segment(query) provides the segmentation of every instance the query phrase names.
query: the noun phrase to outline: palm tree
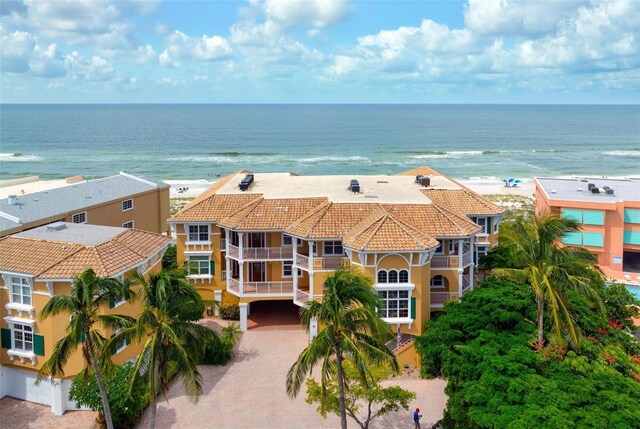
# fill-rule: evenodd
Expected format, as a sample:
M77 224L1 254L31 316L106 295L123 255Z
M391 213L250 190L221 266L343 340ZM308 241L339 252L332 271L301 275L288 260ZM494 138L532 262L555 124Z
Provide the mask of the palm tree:
M381 307L381 301L367 277L352 270L340 268L325 280L325 290L322 302L310 301L301 308L300 313L302 322L308 330L312 319L316 318L322 328L318 334L299 356L288 372L286 382L287 394L293 398L297 395L304 380L318 362L322 361L321 393L323 398L327 382L335 375L338 381L341 417L341 424L343 429L347 427L345 399L345 381L343 361L348 358L355 366L362 382L367 386L374 381L368 369L369 365L390 364L394 372L399 370L396 358L383 341L393 337L393 333L377 314L376 309Z
M562 342L566 334L574 345L578 346L579 329L572 316L572 309L565 296L565 291L570 288L581 293L597 306L600 311L604 311L604 307L599 296L590 285L601 274L592 268L596 258L587 250L576 246L557 246L566 234L576 232L580 229L579 224L573 220L561 218L554 214L546 213L536 217L533 227L527 226L520 222L515 223L512 227L501 231L501 241L511 248L516 268L497 268L493 270L494 274L517 281L530 284L537 300L537 327L538 331L537 346L542 347L544 343L544 320L545 306L548 308L552 334Z
M219 340L215 332L180 315L190 301L196 305L200 300L200 296L193 286L186 281L183 270L162 270L145 278L141 275L135 275L135 282L142 286L143 308L134 326L119 333L110 341L118 341L119 336L130 337L139 342L143 342L143 347L136 362L134 374L130 382L132 386L139 377L145 377L151 396L149 427L154 429L156 419L158 394L167 392L171 376L170 362L178 377L182 378L186 393L196 403L202 391L201 378L196 366L204 354L205 345Z
M125 316L109 314L102 314L105 307L111 303L126 300L131 302L135 298L135 294L130 289L130 281L121 282L115 279L98 277L92 269L87 269L74 279L69 294L65 295L53 295L40 312L40 320L60 314L70 314L70 320L66 328L66 336L57 342L52 355L43 365L38 374L37 383L46 377L64 377L64 367L73 353L80 347L85 363L84 374L87 378L89 366L93 369L99 389L103 405L103 415L108 429L114 429L107 394L101 372L110 361L99 361L106 339L95 329L96 325L104 330L114 330L132 325L133 320Z

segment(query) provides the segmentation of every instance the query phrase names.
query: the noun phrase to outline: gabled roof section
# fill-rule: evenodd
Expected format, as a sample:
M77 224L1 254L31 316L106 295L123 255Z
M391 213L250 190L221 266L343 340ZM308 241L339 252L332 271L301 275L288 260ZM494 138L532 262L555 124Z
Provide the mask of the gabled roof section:
M246 173L249 171L241 170L225 177L217 181L210 187L196 198L190 202L181 210L169 219L169 221L182 222L216 222L232 215L250 203L260 200L261 195L251 194L242 194L236 195L218 194L217 192L238 174Z
M95 245L86 245L75 243L16 236L10 236L0 239L0 271L9 271L27 274L44 279L66 279L73 278L87 268L92 268L99 277L110 277L132 269L138 265L170 243L170 238L159 234L137 230L126 230L110 239Z
M320 207L288 228L286 232L295 236L308 239L314 239L331 238L340 239L365 218L375 211L380 210L378 204L338 203L329 203Z
M399 176L415 176L419 175L428 176L444 176L443 174L429 167L425 166L421 166L413 169L402 172L397 174Z
M80 244L25 238L19 238L12 236L7 236L0 239L0 270L26 274L36 276L40 274L65 259L82 250L84 246Z
M466 237L478 232L482 229L465 216L460 215L435 204L427 205L383 205L383 209L395 217L412 226L428 236L435 237Z
M380 207L377 211L373 213L362 221L352 232L345 236L343 242L345 247L360 251L421 251L430 249L438 246L439 242L435 239L424 234L412 226L396 218Z
M219 225L223 227L239 230L284 230L292 224L302 218L310 211L318 207L327 203L327 198L301 198L279 199L264 199L260 198L259 201L253 202L231 216L220 221Z
M467 188L463 187L459 189L421 189L421 192L435 203L457 213L468 216L475 215L498 215L504 213L505 209L489 201Z

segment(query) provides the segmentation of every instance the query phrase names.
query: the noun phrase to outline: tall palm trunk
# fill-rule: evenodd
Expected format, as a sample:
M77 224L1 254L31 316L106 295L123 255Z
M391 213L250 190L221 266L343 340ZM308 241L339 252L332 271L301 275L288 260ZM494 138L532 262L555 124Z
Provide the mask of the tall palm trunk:
M107 429L114 429L111 414L106 387L105 386L99 369L94 355L92 343L90 338L90 334L86 331L87 351L89 356L90 362L94 372L99 389L100 394L103 404L103 414Z
M344 378L342 364L343 359L342 358L340 346L336 344L335 349L337 364L337 376L339 387L340 410L341 418L341 429L347 429L346 405L345 401L344 384Z
M150 408L149 423L149 429L154 429L155 427L157 412L157 399L158 391L159 369L159 365L156 363L153 370L153 392L152 403Z
M538 347L542 347L544 339L544 325L543 321L544 315L544 296L537 296L537 317L538 339Z

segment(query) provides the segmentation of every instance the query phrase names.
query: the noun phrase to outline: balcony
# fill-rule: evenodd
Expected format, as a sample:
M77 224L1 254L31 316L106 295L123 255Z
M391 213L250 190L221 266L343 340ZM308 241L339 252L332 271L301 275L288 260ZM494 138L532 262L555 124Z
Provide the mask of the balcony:
M308 302L310 300L310 296L308 292L303 290L297 289L295 293L294 302L298 305L302 306Z
M295 264L297 267L308 271L309 269L309 257L304 255L297 254L296 257Z
M264 247L262 248L243 248L242 255L242 260L261 260L265 261L270 260L293 260L293 251L291 247ZM239 247L229 244L229 256L235 259L239 259L240 251Z
M433 256L431 262L431 267L434 268L448 268L449 266L449 257L445 256Z
M440 268L459 268L459 255L452 255L450 256L433 256L431 262L431 268L437 269ZM471 264L472 262L473 255L471 251L469 251L462 254L462 267L465 267Z
M457 300L459 299L459 294L456 292L430 292L430 304L432 308L443 308L445 302Z
M295 263L297 267L308 271L333 271L341 266L348 267L350 266L350 261L348 258L340 256L318 257L314 257L312 260L312 266L310 269L310 260L309 256L297 254Z
M243 284L242 293L239 279L230 278L229 283L228 290L238 296L293 296L293 282L244 282Z

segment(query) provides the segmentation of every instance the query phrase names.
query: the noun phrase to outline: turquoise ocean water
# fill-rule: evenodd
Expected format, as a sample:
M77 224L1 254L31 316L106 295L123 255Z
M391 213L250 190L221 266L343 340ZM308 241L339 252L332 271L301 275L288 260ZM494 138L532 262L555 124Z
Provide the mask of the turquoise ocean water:
M289 171L306 174L394 173L421 165L429 165L457 178L531 177L549 175L623 175L640 174L640 106L416 105L0 105L0 178L4 179L27 175L39 175L44 179L80 175L95 177L115 174L122 170L159 179L208 179L243 168L258 171Z

